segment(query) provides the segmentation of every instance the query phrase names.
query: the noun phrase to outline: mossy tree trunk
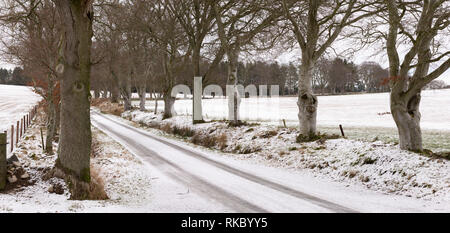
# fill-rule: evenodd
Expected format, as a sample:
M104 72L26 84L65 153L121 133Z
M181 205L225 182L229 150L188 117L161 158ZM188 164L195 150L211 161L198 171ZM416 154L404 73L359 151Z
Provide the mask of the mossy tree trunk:
M89 194L90 172L90 158L92 138L91 133L90 110L90 79L91 61L92 29L93 13L91 0L54 0L61 20L64 37L63 49L64 53L64 68L61 75L61 118L59 150L59 156L57 160L56 166L66 174L69 178L69 186L72 199L86 199Z
M419 108L421 97L420 93L418 93L410 98L411 99L406 99L402 96L394 92L391 92L391 112L398 129L400 145L400 149L415 151L419 152L423 150L422 141L422 135L420 125L420 120L421 116Z

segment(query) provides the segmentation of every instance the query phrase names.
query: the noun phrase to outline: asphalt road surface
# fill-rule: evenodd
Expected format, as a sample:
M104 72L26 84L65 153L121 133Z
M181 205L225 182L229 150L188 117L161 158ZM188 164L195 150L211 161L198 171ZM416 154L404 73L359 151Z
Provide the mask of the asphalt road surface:
M203 153L165 138L162 138L144 130L136 128L112 118L93 111L91 116L93 125L120 143L136 155L148 162L150 166L160 170L163 174L179 183L187 186L192 191L207 199L213 200L237 212L255 212L259 213L272 212L357 212L351 209L307 193L305 190L298 190L290 186L279 184L267 177L253 174L251 170L241 170L223 162L218 161Z

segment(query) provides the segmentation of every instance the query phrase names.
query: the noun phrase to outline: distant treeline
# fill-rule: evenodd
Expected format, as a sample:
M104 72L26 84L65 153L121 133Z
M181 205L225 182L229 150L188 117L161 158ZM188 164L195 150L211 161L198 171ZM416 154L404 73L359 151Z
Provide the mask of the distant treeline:
M367 62L357 65L344 59L336 58L331 60L325 59L319 60L313 74L312 86L315 92L319 94L339 94L353 92L367 92L371 93L380 92L389 92L389 87L387 84L389 73L387 69L383 69L378 63L372 62ZM299 65L293 63L285 64L273 63L262 61L245 63L241 62L238 65L238 71L239 83L245 86L250 85L279 85L280 89L281 95L295 95L298 93ZM207 79L208 84L216 84L221 86L225 91L225 86L227 82L227 64L222 61L217 67L211 76ZM187 85L191 85L192 81L193 71L187 70L177 80L181 83ZM203 64L200 66L205 66L208 64ZM95 85L95 76L94 78L94 87Z
M313 72L312 86L315 92L319 94L338 94L356 92L367 92L371 93L382 92L389 92L389 87L387 84L389 73L387 69L383 69L378 63L372 62L367 62L357 65L344 59L336 58L331 60L325 59L319 60ZM299 65L294 63L282 64L275 62L273 63L265 61L246 62L238 62L238 70L239 83L245 86L252 85L279 85L281 95L297 95L298 91L298 82L300 74ZM224 91L227 83L228 67L226 62L221 62L212 72L212 74L205 80L204 86L211 84L220 85ZM92 79L92 88L97 91L103 90L112 83L106 79L107 75L94 68ZM190 66L186 66L184 71L179 73L176 79L178 84L184 84L192 87L192 79L194 72ZM164 88L153 82L146 85L150 92L159 92ZM203 70L210 65L204 61L200 65L200 69ZM133 85L132 92L137 92L137 88Z
M389 74L388 70L383 68L377 62L367 62L357 65L344 59L336 58L331 60L325 59L320 59L314 71L312 85L316 94L339 94L357 92L365 92L369 93L388 92L390 91L388 83ZM298 90L299 66L292 63L287 64L271 63L259 61L245 64L241 62L238 68L238 73L240 83L245 86L250 85L279 85L281 94L284 95L298 95ZM225 91L227 72L227 67L226 63L221 63L218 67L214 75L212 75L210 82L222 86ZM444 81L439 80L435 80L428 85L425 89L437 89L450 88ZM191 81L192 77L186 77L187 82Z
M321 94L338 94L356 92L367 92L372 93L389 91L389 87L385 82L388 76L388 70L382 68L378 63L368 62L359 65L337 58L333 60L321 59L314 72L312 85L316 93ZM243 86L252 85L279 85L280 89L281 95L296 95L298 90L298 84L299 70L298 66L293 63L286 64L272 63L259 61L245 64L240 61L237 74L241 77L240 82ZM32 79L26 76L24 70L20 67L15 67L13 70L9 69L0 68L0 84L19 85L30 85ZM208 83L220 85L225 90L227 75L227 63L221 62L215 71L215 75L212 75ZM427 85L426 89L439 89L450 88L443 80L435 80ZM181 79L182 83L189 85L192 80L192 75L187 72Z
M25 75L24 74L23 69L19 67L15 67L13 70L9 69L0 68L0 84L19 85L28 85L32 82L31 78L30 78Z

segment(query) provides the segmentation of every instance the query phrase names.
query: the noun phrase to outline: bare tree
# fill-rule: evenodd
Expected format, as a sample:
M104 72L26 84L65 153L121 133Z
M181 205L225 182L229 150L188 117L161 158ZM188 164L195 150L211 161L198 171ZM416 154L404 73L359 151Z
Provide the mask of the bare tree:
M389 59L390 85L391 89L390 102L391 111L399 132L400 146L402 149L414 151L422 151L423 149L420 122L421 115L419 110L419 106L421 98L421 90L429 83L442 75L450 66L450 50L445 44L449 34L450 16L450 6L449 2L444 0L409 1L388 0L384 1L388 9L387 14L379 16L386 19L389 25L389 29L386 36L386 48ZM406 53L401 61L400 49L404 49L407 47ZM437 64L437 68L432 71L431 67L432 64Z
M317 97L313 94L312 83L313 71L318 60L332 45L342 32L344 28L349 26L366 17L373 15L382 10L381 8L374 8L374 1L347 0L333 1L319 1L315 0L297 1L283 0L280 7L284 10L286 18L301 50L301 58L300 75L298 85L299 92L298 99L300 129L301 133L306 140L310 140L316 137L316 123L318 102Z
M298 80L298 70L296 65L293 64L295 63L290 62L288 66L288 68L286 80L287 94L290 95L294 94L296 92L296 88Z
M130 61L129 63L131 70L131 80L133 81L133 85L137 90L140 100L140 110L145 112L145 105L147 89L147 85L151 79L155 69L153 67L155 64L154 53L156 53L152 39L147 33L136 26L133 15L134 14L132 6L128 8L122 14L125 18L123 22L122 30L126 39L125 43L126 47L126 52Z
M152 57L157 64L161 68L162 75L155 75L161 78L159 81L162 83L162 93L164 101L164 118L168 118L172 117L173 107L176 99L171 95L172 89L177 83L177 79L186 69L192 50L189 45L189 42L185 35L183 28L177 16L170 8L172 1L168 0L147 1L139 0L137 1L129 1L128 3L133 10L133 20L137 29L145 32L150 39L156 52Z
M313 72L312 82L313 82L312 86L318 89L319 89L322 94L325 92L325 88L330 84L330 66L331 64L329 60L323 58L318 60L315 68ZM297 75L296 78L298 77Z
M383 81L388 77L389 77L389 73L387 69L383 69L378 63L372 62L364 62L359 66L358 71L360 78L361 81L365 91L370 93L377 92L387 92L389 91L389 87L387 85L383 85Z
M123 24L123 13L124 7L116 0L105 0L98 3L96 8L99 13L93 24L94 29L94 35L96 39L96 50L93 51L100 55L97 56L104 57L99 65L104 71L105 89L110 92L110 98L112 103L118 103L121 95L123 98L128 96L126 84L128 70L129 67L123 64L127 62L128 56L125 56L123 48L124 40L123 32L121 29L121 24ZM124 105L125 109L131 106L131 104L125 107L125 103ZM128 100L124 98L124 103ZM96 69L98 72L98 65Z
M191 60L194 70L194 76L201 76L205 79L204 82L207 83L207 79L211 72L218 64L224 56L225 52L223 49L216 49L215 56L211 59L212 61L206 69L202 70L200 65L202 60L206 58L202 52L202 49L205 50L210 42L206 42L205 37L212 35L215 17L214 10L208 1L192 0L183 0L181 1L168 1L168 5L173 13L177 18L185 35L188 39L189 46L192 51Z
M263 33L266 38L270 38L269 40L261 41L266 43L261 43L252 48L260 50L267 49L273 46L274 43L280 34L273 30L263 31L272 26L281 15L280 11L268 11L268 2L260 1L210 1L213 6L216 19L218 37L224 50L226 51L228 62L228 72L227 85L233 86L234 97L228 93L228 101L229 119L238 125L239 119L240 98L237 86L239 85L238 72L239 57L242 51L248 49L249 45L256 45L252 43L257 35Z
M220 62L225 54L225 49L221 46L218 47L209 41L204 40L209 36L212 36L215 17L213 6L209 1L194 0L184 0L180 1L168 1L168 5L173 13L177 18L189 43L190 51L192 49L191 60L195 77L203 77L202 81L204 85L210 83L209 77ZM202 107L201 104L199 106L193 107L193 111L199 111L199 113L194 115L202 116ZM201 69L202 60L209 60L206 66ZM203 122L203 120L194 120L192 121L195 123ZM223 8L229 7L228 5Z

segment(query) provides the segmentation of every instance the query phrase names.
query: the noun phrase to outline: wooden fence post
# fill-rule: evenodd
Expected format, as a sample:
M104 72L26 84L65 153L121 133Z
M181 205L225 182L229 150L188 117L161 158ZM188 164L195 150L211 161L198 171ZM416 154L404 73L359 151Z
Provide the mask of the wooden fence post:
M21 119L20 124L20 137L22 137L23 125L23 119Z
M11 144L11 152L13 152L14 146L14 125L12 125L11 128L11 136L10 140Z
M6 184L7 164L6 156L7 148L7 134L4 134L0 133L0 190L2 190L5 188Z
M341 133L342 137L346 138L345 137L345 136L343 128L341 124L339 126Z
M19 140L19 121L17 121L16 130L16 148Z

